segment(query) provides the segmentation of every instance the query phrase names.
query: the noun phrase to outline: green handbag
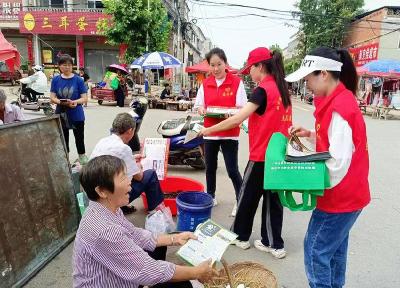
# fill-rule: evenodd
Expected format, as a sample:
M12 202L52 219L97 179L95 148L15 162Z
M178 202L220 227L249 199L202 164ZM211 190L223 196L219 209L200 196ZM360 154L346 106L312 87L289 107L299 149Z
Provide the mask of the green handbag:
M119 81L117 77L116 77L112 80L111 81L110 86L112 90L114 90L118 89L119 85Z
M268 145L265 157L264 182L264 188L278 194L282 205L293 211L306 211L314 209L316 205L317 196L323 196L324 190L330 186L329 175L324 161L302 162L289 162L285 161L286 151L288 140L282 133L274 133L271 138ZM292 193L300 193L302 202L297 203Z

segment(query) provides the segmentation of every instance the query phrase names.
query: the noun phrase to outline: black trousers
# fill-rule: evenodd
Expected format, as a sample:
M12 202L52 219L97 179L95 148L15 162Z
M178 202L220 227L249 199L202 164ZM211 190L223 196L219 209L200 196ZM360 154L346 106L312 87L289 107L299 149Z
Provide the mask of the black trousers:
M77 121L72 123L73 125L73 135L74 133L76 147L78 154L85 154L84 134L84 126L85 122L83 121ZM69 146L69 129L64 129L63 127L63 132L68 152L70 151Z
M116 99L118 108L119 107L124 107L124 103L125 97L124 92L122 88L119 88L114 91L114 92Z
M237 240L245 241L249 240L252 230L254 218L261 197L263 197L261 230L262 242L265 246L270 246L276 249L280 249L284 247L284 242L281 236L283 219L283 208L278 196L279 195L268 190L263 190L264 168L264 162L257 162L249 161L246 168L244 175L238 203L238 209L232 228L233 232L239 235Z
M131 185L131 191L129 194L129 203L136 199L140 197L140 195L144 192L146 195L148 206L148 211L151 211L157 208L164 200L164 195L161 189L159 181L155 170L150 169L143 171L143 177L141 181L132 180Z
M30 102L36 102L37 100L37 96L44 95L44 93L40 93L30 88L24 88L23 94L27 96Z
M236 200L238 200L239 193L242 182L242 177L239 171L238 164L238 140L209 140L205 139L205 151L206 173L207 191L214 199L216 188L216 175L218 160L218 154L221 147L224 158L226 168L229 176L233 184L236 196Z
M192 288L190 281L185 281L181 282L170 282L157 284L151 287L160 288ZM148 252L149 256L156 260L165 260L166 258L167 247L163 247L157 247L154 251L150 252ZM144 288L140 284L139 288Z

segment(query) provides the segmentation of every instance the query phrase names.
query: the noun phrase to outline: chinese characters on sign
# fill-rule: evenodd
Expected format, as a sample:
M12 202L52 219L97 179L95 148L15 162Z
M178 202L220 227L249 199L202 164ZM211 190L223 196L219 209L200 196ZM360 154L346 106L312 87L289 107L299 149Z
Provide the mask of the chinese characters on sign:
M375 44L371 44L359 47L354 48L350 48L349 51L353 58L354 62L357 66L361 66L369 62L377 59L378 55L379 43L373 43Z
M315 162L293 162L279 161L275 161L272 166L271 169L272 170L316 170L316 166Z
M53 27L51 23L50 22L48 17L44 17L43 19L43 23L42 28L51 28Z
M0 1L0 21L13 21L18 20L18 15L22 8L21 0L16 0L12 1Z
M79 28L79 31L85 31L86 28L84 28L88 25L85 21L85 17L83 16L84 17L80 17L77 22L76 24Z
M60 23L58 27L60 27L64 29L66 31L68 26L70 25L67 18L69 17L65 16L62 16L60 19Z
M69 34L80 35L101 35L110 25L111 16L101 13L68 12L54 12L50 13L43 11L31 11L27 12L24 12L19 15L20 31L22 33L47 34Z

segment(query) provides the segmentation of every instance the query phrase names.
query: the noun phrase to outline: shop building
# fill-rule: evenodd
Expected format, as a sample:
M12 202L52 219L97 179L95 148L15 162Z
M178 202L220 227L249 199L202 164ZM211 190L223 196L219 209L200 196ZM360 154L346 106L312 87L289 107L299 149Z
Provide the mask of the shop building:
M350 25L347 31L343 44L343 46L348 48L354 59L356 66L361 66L373 60L400 60L400 6L386 6L358 15Z
M16 45L21 54L22 63L41 64L45 66L47 74L51 74L56 68L59 56L66 53L71 55L75 59L76 67L85 67L92 80L96 82L101 80L108 65L119 62L126 50L126 46L122 45L117 47L106 44L105 37L101 36L101 29L106 29L110 23L111 17L103 13L101 1L83 0L38 0L34 1L20 0L8 0L2 1L2 17L9 15L10 11L3 8L11 8L11 17L0 24L1 29L7 40Z

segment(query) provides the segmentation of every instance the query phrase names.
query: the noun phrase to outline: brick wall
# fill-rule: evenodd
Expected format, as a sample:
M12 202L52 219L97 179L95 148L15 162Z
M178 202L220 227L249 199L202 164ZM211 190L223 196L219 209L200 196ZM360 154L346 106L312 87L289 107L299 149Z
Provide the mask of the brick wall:
M379 42L379 38L369 41L367 40L377 36L385 32L381 30L382 23L370 22L364 20L383 21L386 15L387 11L386 9L381 9L359 20L352 23L346 33L343 44L344 48L360 42L367 41L355 46L360 46Z

